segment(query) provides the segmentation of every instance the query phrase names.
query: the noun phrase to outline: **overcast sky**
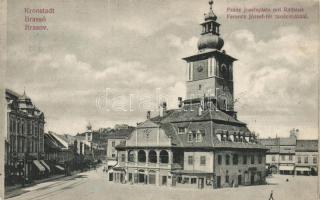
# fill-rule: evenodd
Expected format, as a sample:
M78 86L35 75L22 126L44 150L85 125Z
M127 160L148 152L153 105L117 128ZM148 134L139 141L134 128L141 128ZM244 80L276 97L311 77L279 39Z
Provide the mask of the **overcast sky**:
M146 110L153 110L152 115L156 115L157 96L167 96L169 109L177 107L177 96L185 97L185 62L180 59L198 52L196 46L201 29L199 25L203 20L203 13L209 11L207 0L196 1L186 0L106 0L96 1L72 0L60 1L38 0L28 1L10 0L8 4L8 65L6 79L7 87L21 94L25 86L27 95L31 97L33 102L46 114L46 129L61 133L75 133L83 131L90 120L94 129L111 126L117 123L127 123L133 125L145 119ZM234 65L234 74L235 98L239 98L236 107L239 119L247 123L250 129L259 133L260 137L287 136L291 128L300 128L300 138L317 138L317 36L319 32L317 28L317 0L298 1L294 0L263 0L259 1L249 0L221 0L214 3L213 8L221 25L221 35L225 42L224 48L228 54L239 59ZM229 20L225 16L227 7L266 7L270 8L283 7L303 7L308 15L308 19L292 20ZM47 16L48 31L24 31L24 8L55 8L55 13Z

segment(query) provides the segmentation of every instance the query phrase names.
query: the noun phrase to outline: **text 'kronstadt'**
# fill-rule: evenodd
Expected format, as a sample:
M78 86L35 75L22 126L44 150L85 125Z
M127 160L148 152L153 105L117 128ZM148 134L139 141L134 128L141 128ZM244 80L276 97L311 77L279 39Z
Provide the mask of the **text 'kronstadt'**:
M54 14L55 10L54 8L26 8L24 9L26 14Z

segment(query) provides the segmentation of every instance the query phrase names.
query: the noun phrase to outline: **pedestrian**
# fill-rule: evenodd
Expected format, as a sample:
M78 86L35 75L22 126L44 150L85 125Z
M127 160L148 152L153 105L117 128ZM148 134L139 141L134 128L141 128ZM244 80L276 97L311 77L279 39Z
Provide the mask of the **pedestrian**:
M273 191L272 189L270 195L269 200L274 200L273 195Z

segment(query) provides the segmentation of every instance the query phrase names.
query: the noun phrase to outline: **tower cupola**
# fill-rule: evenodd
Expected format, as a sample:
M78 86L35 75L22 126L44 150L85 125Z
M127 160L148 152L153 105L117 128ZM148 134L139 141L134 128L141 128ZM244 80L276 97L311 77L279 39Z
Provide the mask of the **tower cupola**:
M208 13L204 14L204 20L205 20L202 24L201 22L202 30L201 36L198 42L198 50L201 51L208 49L215 49L219 50L223 47L224 43L223 39L218 35L220 35L219 30L220 25L217 21L216 23L217 17L214 13L212 8L213 0L209 1L210 8Z

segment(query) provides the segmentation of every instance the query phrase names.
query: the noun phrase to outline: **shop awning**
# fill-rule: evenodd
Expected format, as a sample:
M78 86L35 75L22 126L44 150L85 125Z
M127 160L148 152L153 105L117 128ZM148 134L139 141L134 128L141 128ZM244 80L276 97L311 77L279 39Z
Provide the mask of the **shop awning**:
M213 172L209 172L197 170L175 170L171 171L172 174L181 175L211 175L215 174Z
M65 169L59 165L55 165L56 168L62 171L66 170Z
M43 171L45 171L45 169L38 160L33 160L33 162L38 169L38 170L42 172Z
M311 171L309 167L296 167L295 170L298 171Z
M40 162L50 173L50 168L46 163L44 160L40 160Z
M282 171L280 170L285 171L293 171L294 170L294 166L279 166L279 170Z

